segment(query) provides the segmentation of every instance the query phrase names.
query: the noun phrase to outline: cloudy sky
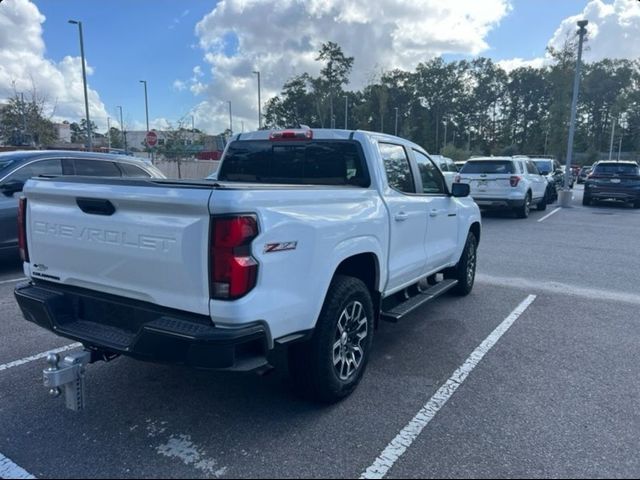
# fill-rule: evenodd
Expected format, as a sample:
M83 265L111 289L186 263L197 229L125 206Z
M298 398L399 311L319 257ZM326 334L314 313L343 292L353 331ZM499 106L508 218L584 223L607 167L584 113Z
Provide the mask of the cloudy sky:
M235 132L257 128L257 82L253 70L261 71L263 101L277 93L287 78L306 71L316 75L320 66L313 60L320 45L328 40L339 43L346 54L355 57L351 88L359 88L381 70L397 67L411 70L418 63L442 54L448 61L487 55L508 69L521 65L543 65L546 45L559 45L580 18L589 19L590 40L586 60L596 60L606 57L638 59L640 55L640 0L376 0L184 0L180 1L116 0L97 2L81 0L0 0L0 101L17 92L30 91L34 85L54 108L54 118L77 121L84 116L84 107L77 26L68 24L69 18L83 21L88 74L90 111L100 130L105 130L108 116L117 127L117 106L123 106L126 129L144 129L144 92L139 80L148 80L151 128L194 119L197 127L216 134L229 126L228 101L232 102Z

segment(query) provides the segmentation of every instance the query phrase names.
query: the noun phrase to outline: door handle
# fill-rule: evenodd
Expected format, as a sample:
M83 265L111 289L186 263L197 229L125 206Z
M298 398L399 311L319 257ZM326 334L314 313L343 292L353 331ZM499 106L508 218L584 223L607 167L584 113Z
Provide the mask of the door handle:
M395 220L399 222L407 220L409 217L410 216L406 213L404 212L400 212L395 215Z

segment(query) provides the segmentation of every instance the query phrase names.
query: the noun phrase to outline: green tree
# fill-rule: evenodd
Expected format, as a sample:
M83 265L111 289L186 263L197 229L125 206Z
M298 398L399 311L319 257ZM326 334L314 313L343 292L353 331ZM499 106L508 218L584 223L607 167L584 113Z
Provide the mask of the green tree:
M55 126L45 113L49 108L45 98L38 96L34 88L28 99L24 99L24 95L14 94L0 109L0 140L5 143L16 145L29 145L39 147L47 146L53 143L57 137Z

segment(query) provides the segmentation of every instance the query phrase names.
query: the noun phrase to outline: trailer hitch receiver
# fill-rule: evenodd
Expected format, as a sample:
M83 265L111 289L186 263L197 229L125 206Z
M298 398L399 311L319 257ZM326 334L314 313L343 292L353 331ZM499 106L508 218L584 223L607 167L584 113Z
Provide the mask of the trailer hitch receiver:
M54 398L59 397L64 389L66 407L71 410L76 411L84 410L85 404L84 378L86 367L92 360L92 352L85 350L80 352L75 352L68 355L61 362L60 355L52 353L47 356L48 368L43 370L43 374L44 386L49 388L49 395Z

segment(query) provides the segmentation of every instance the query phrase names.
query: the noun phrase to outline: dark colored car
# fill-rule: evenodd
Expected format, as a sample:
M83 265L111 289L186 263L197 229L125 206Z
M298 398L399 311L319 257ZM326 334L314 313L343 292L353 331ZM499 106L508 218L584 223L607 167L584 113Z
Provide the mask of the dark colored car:
M548 183L547 192L547 203L554 203L558 197L558 191L563 187L564 181L564 176L560 165L556 160L543 158L542 159L532 158L532 160L536 165L541 174L546 177Z
M593 166L583 166L580 170L577 180L578 185L579 184L584 184L588 176L591 171Z
M615 162L603 161L594 165L592 172L586 180L583 201L583 205L587 206L598 200L616 200L633 203L635 208L640 208L640 168L638 164L634 162Z
M40 175L74 175L108 177L145 178L165 178L163 174L157 169L143 160L125 156L84 152L60 151L19 151L15 152L0 153L0 254L17 252L17 212L18 198L27 180Z

